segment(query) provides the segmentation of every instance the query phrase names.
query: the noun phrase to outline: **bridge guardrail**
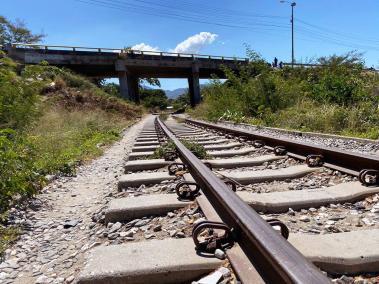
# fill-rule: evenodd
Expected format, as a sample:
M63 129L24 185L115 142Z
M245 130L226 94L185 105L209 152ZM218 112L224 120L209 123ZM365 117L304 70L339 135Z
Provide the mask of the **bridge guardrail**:
M10 48L17 48L51 50L70 50L74 52L79 51L109 52L117 53L122 54L134 54L143 56L144 55L153 55L162 57L165 56L169 56L181 58L196 58L213 59L229 61L243 61L247 62L250 60L247 58L223 56L206 55L202 54L180 53L169 52L161 51L144 51L129 49L117 48L119 49L111 48L98 48L90 47L74 46L54 45L32 44L17 43L10 44Z

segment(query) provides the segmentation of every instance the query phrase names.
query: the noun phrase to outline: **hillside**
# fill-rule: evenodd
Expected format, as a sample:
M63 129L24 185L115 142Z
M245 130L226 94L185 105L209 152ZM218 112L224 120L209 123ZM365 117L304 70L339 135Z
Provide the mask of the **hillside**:
M175 99L181 95L187 92L188 92L188 88L176 88L178 89L170 90L164 90L166 94L166 96L170 99Z
M166 94L166 96L170 99L175 99L179 97L179 96L188 92L188 88L176 88L178 89L170 90L164 90ZM201 89L207 86L209 84L201 84L200 87Z
M43 64L32 66L26 66L20 74L18 64L0 53L0 181L0 213L4 212L9 206L13 206L25 197L32 196L50 179L55 175L75 175L75 166L102 153L104 146L120 138L120 132L142 114L141 108L118 98L110 96L85 78L65 70Z

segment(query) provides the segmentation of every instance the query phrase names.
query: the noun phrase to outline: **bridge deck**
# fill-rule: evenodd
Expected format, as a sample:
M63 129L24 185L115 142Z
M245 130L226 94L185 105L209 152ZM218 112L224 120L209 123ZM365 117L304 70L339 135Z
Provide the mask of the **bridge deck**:
M226 66L232 69L237 69L238 65L248 64L248 59L244 58L228 57L204 55L147 51L149 52L133 51L124 51L120 49L85 48L75 47L62 47L33 45L23 45L15 44L7 47L6 49L11 57L25 64L38 64L43 60L48 62L52 65L67 67L88 76L105 77L109 76L113 77L117 77L120 70L124 71L121 66L125 66L130 72L139 77L186 78L191 75L194 64L198 70L200 78L210 78L213 73L221 78L224 77L221 66Z
M240 65L247 65L249 61L245 58L226 57L205 55L147 51L140 51L117 49L91 48L81 47L54 46L19 44L9 44L4 49L10 57L24 64L38 64L43 61L47 61L51 65L69 68L76 72L87 76L101 78L119 77L121 95L137 102L139 101L138 89L138 78L188 78L190 96L192 105L195 105L201 101L199 79L203 79L212 78L213 74L220 78L225 78L223 66L238 72Z

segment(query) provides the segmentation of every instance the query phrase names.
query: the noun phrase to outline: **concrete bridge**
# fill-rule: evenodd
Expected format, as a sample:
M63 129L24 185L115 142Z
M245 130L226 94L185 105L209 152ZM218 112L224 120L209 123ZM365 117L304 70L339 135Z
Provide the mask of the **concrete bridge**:
M165 52L142 51L118 49L77 47L17 44L10 44L4 48L10 57L23 64L38 64L42 61L46 61L51 65L68 68L83 75L96 78L119 78L121 95L125 98L139 103L138 84L139 78L187 78L192 107L201 101L199 79L209 79L213 74L221 78L225 78L225 74L222 70L222 65L237 71L239 66L248 64L248 58L242 58L190 54L173 53Z

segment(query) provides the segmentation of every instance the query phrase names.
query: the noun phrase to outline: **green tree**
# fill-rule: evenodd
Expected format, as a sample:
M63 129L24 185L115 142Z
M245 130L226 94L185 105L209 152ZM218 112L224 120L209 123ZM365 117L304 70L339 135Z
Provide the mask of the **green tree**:
M168 99L164 91L160 89L140 89L140 98L142 102L143 105L148 108L158 108L162 110L166 108L168 105Z
M120 92L120 88L119 84L113 83L104 83L106 84L102 84L101 88L107 93L112 96L119 97L121 97Z
M188 92L182 94L172 101L172 106L173 104L174 109L179 110L179 109L183 109L190 105L190 96Z
M45 36L44 34L35 34L30 31L26 26L24 22L20 20L13 22L9 20L3 16L0 16L0 45L4 45L10 43L26 43L31 44L40 42Z

